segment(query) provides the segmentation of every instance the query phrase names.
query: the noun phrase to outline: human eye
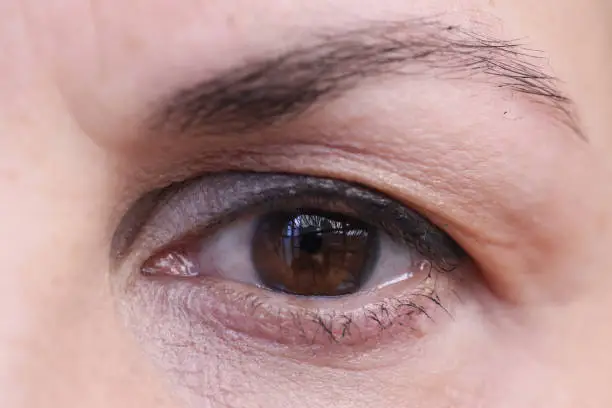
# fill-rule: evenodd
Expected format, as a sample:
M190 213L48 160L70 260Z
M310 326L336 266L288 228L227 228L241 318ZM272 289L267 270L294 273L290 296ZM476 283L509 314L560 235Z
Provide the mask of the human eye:
M303 347L348 347L377 345L386 338L420 333L436 309L444 308L441 292L448 292L447 278L462 272L468 258L462 248L440 228L418 212L384 194L363 186L338 180L299 175L255 173L227 173L207 176L169 186L156 194L146 221L133 245L140 254L133 263L136 272L128 285L158 313L171 314L222 336L230 334L256 341Z

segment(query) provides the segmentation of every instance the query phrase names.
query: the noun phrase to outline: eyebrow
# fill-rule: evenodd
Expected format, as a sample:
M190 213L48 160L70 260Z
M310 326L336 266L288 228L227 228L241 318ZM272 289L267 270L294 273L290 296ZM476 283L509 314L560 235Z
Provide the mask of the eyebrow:
M261 129L298 116L316 103L337 97L371 78L394 75L463 79L490 83L495 87L508 89L552 108L556 117L575 131L580 138L584 138L573 115L572 101L559 90L557 79L540 68L536 61L544 57L538 52L524 48L518 41L505 41L462 29L461 27L423 19L409 21L376 23L344 32L333 32L316 35L308 44L274 56L255 60L179 90L161 102L149 121L153 129L158 131L187 134L244 132Z

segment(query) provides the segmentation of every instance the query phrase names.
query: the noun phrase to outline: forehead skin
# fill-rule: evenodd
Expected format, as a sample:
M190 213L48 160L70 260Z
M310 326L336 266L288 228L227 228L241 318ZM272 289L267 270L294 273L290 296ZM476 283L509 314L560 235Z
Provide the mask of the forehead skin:
M177 88L239 65L260 55L287 51L319 29L346 29L365 21L399 20L435 16L446 22L507 39L519 39L528 48L545 52L537 65L560 79L559 88L573 100L577 118L588 142L574 140L566 129L555 135L536 128L533 140L522 135L501 141L499 149L526 158L520 170L509 161L500 167L518 177L522 170L547 188L549 206L539 211L553 213L559 222L534 229L536 236L576 237L577 242L546 241L545 256L533 249L526 258L550 265L536 275L532 293L515 292L537 309L540 297L552 301L529 317L538 328L528 345L547 352L546 358L507 361L507 386L483 387L491 366L477 364L465 373L451 370L414 387L395 370L393 378L361 376L367 406L473 407L574 406L605 407L612 403L608 382L612 372L612 356L593 355L612 342L611 314L612 266L607 252L612 244L612 193L612 74L612 7L607 0L373 1L364 0L266 1L144 0L106 1L62 0L52 1L0 0L0 243L0 406L7 408L60 407L178 407L165 381L118 316L110 283L109 245L119 218L134 197L157 185L143 174L151 163L129 164L146 143L138 139L140 126L155 101ZM328 391L317 394L317 373L305 375L311 395L296 394L295 406L350 406L349 386L339 388L333 401ZM286 401L275 394L246 402L230 392L210 399L222 407L247 406L275 407L275 401ZM515 338L487 338L497 346L489 357L502 362L506 348L524 346L519 335ZM492 268L517 259L505 253L483 263ZM521 273L495 281L498 286L519 286ZM460 365L453 355L436 358L435 367ZM551 163L561 174L536 170ZM470 143L496 144L495 131L489 138ZM453 395L438 392L451 383L456 391ZM465 105L455 116L469 116L470 104ZM412 199L427 208L427 194ZM448 197L445 203L459 206L459 198ZM345 168L329 168L329 175L341 174ZM548 307L556 301L564 316ZM355 165L346 178L364 170ZM391 117L389 127L402 124ZM392 190L394 182L379 187ZM593 405L575 405L589 399ZM216 373L222 383L226 372ZM413 405L405 399L423 401ZM572 282L571 295L565 283Z

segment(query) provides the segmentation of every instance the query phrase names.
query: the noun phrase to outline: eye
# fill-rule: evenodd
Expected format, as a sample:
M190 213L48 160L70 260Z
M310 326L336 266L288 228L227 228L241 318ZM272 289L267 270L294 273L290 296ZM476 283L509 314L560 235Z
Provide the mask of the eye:
M313 209L297 209L293 211L275 211L237 221L219 230L215 234L178 247L174 247L151 259L143 266L143 273L150 275L165 275L188 277L206 276L224 278L261 287L268 290L303 296L342 296L409 278L417 267L416 262L429 263L420 256L414 256L414 251L396 242L378 228L350 216Z
M230 174L182 184L167 191L152 215L153 221L144 230L143 235L150 240L164 242L141 265L140 274L147 282L156 284L156 291L173 291L180 285L189 287L189 295L181 295L184 308L201 316L206 305L214 304L203 318L222 323L233 330L263 334L274 330L272 317L285 337L290 322L302 331L313 322L336 340L350 331L345 322L358 325L361 339L373 322L380 328L414 318L415 314L427 314L426 307L415 299L429 299L432 305L440 305L435 291L435 274L450 273L463 262L465 255L459 246L444 232L415 211L379 193L350 183L302 176L254 174Z

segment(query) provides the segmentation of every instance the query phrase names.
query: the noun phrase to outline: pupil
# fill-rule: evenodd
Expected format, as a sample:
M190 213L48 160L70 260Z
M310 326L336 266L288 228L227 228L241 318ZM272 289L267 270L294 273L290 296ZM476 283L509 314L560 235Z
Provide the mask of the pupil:
M375 229L357 219L341 214L317 211L302 210L293 212L273 212L262 217L256 229L252 244L252 255L253 263L262 283L270 289L303 296L338 296L353 293L358 290L367 279L378 254L378 238Z
M317 231L304 231L299 238L299 246L300 250L312 255L321 250L323 243L323 238L317 234Z

